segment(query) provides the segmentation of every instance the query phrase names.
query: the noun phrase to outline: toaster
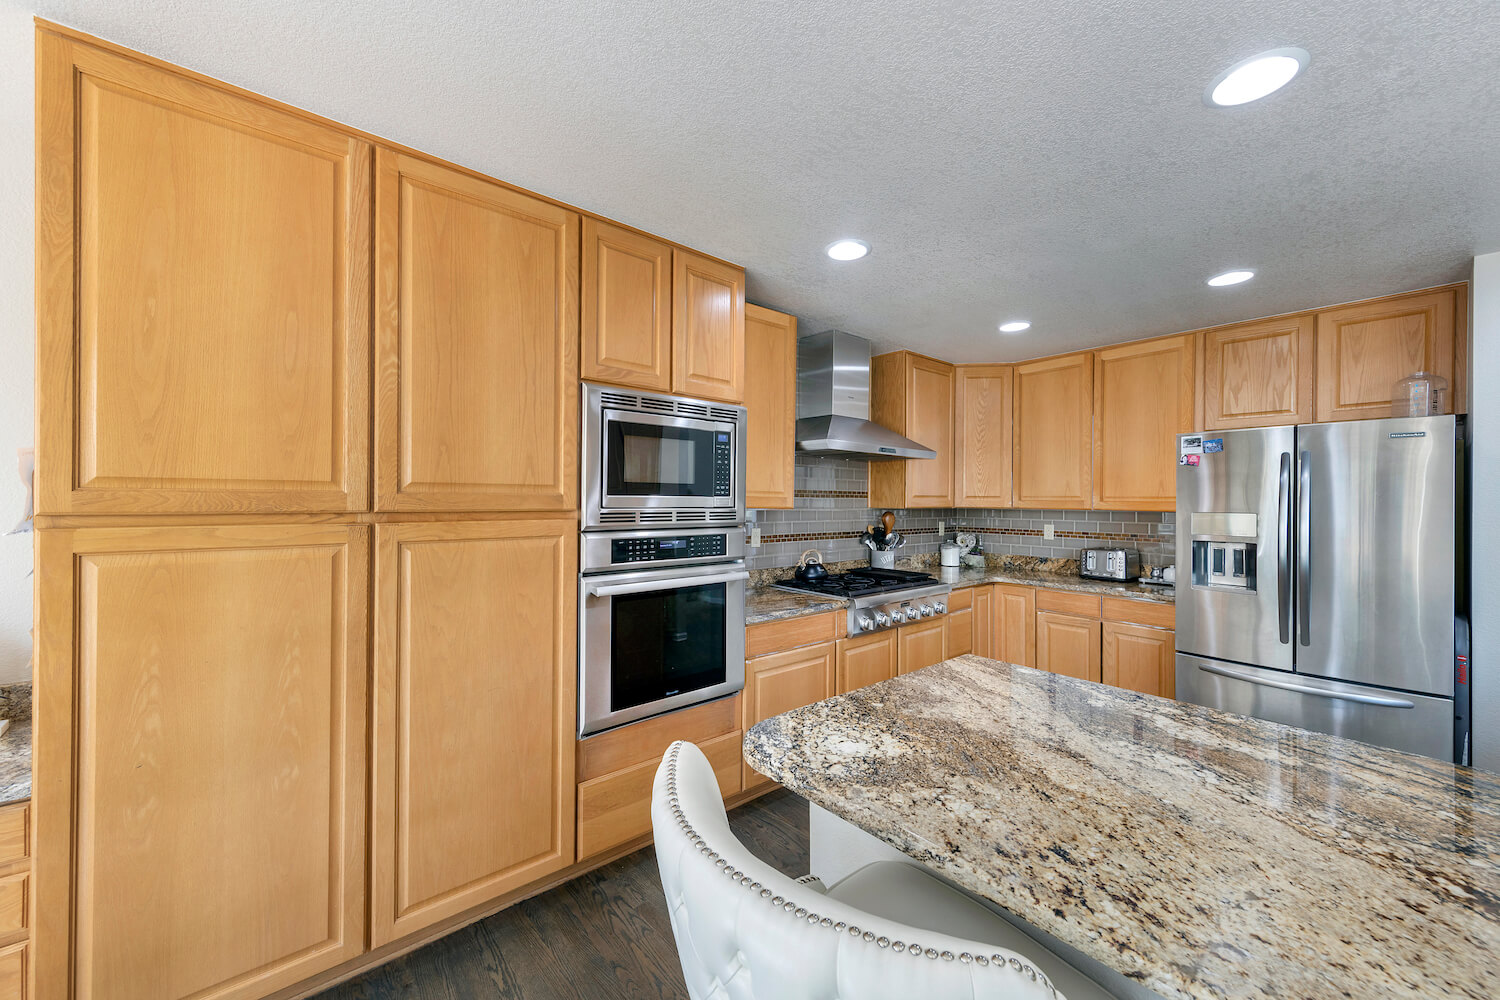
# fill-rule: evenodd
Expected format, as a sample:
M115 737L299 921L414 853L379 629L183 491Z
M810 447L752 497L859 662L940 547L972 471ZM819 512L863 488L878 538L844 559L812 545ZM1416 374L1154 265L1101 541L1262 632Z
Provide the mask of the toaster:
M1083 577L1108 580L1123 581L1133 580L1140 576L1141 564L1138 551L1120 548L1112 549L1084 549L1081 554L1079 574Z

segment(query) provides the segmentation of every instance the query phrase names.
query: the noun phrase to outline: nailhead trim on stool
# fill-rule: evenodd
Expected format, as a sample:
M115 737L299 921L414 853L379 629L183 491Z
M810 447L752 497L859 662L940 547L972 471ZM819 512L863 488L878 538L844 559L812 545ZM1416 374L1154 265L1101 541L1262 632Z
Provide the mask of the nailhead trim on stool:
M679 827L700 853L707 856L732 879L751 891L758 891L761 898L771 897L770 903L814 926L830 927L836 932L846 930L849 935L884 948L888 946L898 953L905 951L915 956L935 960L973 963L983 967L993 964L1003 967L1007 965L1019 975L1026 976L1033 982L1040 979L1053 997L1057 990L1042 973L1015 957L996 953L987 957L966 952L956 955L950 951L941 951L915 943L892 942L887 938L840 921L835 922L789 899L776 895L731 866L710 848L688 821L680 805L677 788L677 761L682 742L678 740L669 747L667 765L667 786L669 807Z

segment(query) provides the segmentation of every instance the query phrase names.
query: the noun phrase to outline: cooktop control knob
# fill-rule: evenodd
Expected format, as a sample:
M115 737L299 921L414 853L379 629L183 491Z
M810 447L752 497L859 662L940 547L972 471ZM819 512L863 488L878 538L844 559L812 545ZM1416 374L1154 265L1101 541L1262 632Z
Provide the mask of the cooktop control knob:
M906 617L907 621L915 621L920 619L921 615L921 611L918 607L914 606L908 608L906 612Z
M890 623L890 618L885 612L877 611L875 615L875 624L879 627L884 627Z
M935 602L933 606L934 612L937 614L942 614L946 613L947 608L945 603L941 602Z
M927 604L920 605L920 612L923 617L931 617L934 613L933 607Z
M874 621L869 615L861 615L857 620L857 625L861 631L868 631L874 627Z

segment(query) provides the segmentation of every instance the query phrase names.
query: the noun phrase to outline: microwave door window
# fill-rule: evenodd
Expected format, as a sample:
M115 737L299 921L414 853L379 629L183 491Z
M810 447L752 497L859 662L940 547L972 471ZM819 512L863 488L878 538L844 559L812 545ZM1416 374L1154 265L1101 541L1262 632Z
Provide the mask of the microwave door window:
M612 597L611 609L611 648L610 711L619 711L723 683L727 679L725 634L726 620L726 584L716 584Z
M661 496L710 497L714 495L713 435L711 431L631 422L617 419L608 423L607 465L606 472L608 494L616 496Z

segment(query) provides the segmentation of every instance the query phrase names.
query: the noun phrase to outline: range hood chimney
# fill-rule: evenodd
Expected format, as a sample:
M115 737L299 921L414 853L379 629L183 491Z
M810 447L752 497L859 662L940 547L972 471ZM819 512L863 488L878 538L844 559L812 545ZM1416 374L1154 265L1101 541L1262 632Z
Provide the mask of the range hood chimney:
M870 420L871 352L869 340L841 331L831 330L798 339L796 447L808 454L842 455L879 459L935 459L936 452Z

